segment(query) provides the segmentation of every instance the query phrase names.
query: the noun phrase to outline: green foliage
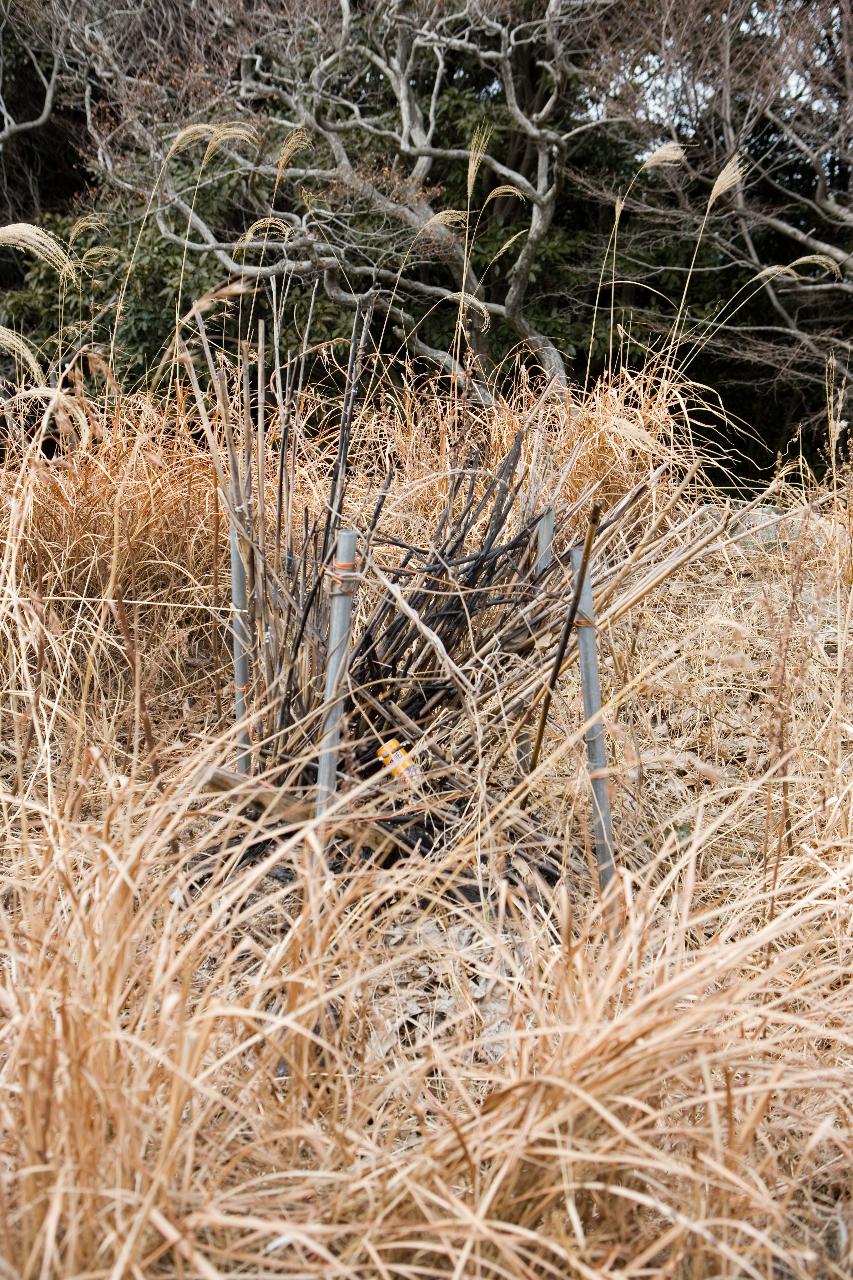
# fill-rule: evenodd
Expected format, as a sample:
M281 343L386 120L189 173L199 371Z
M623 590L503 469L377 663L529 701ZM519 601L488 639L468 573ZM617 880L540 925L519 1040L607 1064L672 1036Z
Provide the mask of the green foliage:
M224 277L223 269L211 255L185 254L181 247L165 240L151 219L140 226L121 216L107 216L75 235L77 220L67 215L48 215L41 223L68 244L79 267L77 284L64 288L50 266L33 259L26 263L23 288L8 290L0 299L0 322L21 332L48 365L63 360L77 346L108 347L115 343L116 376L131 383L144 377L147 368L154 364L174 334L176 317Z

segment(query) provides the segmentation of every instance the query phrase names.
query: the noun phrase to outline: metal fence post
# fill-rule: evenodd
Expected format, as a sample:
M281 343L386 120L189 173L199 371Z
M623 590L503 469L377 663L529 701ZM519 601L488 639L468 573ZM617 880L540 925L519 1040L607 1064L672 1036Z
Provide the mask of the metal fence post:
M339 686L346 668L355 582L355 557L358 535L356 530L341 530L338 534L335 560L332 567L331 610L328 653L324 697L324 711L317 781L316 816L320 817L332 802L336 788L337 759L343 702Z
M596 628L590 576L587 572L581 586L576 621L584 712L588 727L585 735L593 799L593 831L598 867L600 888L603 892L615 874L615 864L606 750L601 711L602 702L596 640ZM577 546L571 550L571 564L574 579L577 583L583 557L583 548Z
M545 572L552 562L553 558L553 541L555 522L555 512L553 507L548 507L543 513L537 525L537 556L535 566L535 577L539 577Z
M251 666L250 662L251 644L248 619L246 569L240 547L240 540L236 522L242 520L244 514L238 498L231 522L230 535L231 580L232 594L232 633L234 680L234 705L238 747L237 766L238 771L245 774L249 773L251 753L251 741L248 726L248 696L251 679Z

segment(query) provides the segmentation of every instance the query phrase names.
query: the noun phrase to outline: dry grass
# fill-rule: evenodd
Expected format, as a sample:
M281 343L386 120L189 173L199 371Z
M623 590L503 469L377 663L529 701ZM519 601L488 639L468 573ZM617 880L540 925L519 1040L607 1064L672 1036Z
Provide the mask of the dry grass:
M185 409L167 427L151 404L126 402L113 411L91 405L92 442L49 461L9 454L2 475L2 891L0 1271L22 1277L226 1276L457 1277L845 1277L853 1264L853 1004L851 532L848 481L775 493L774 531L748 530L667 573L604 631L603 645L620 874L620 927L609 930L592 886L579 694L574 668L562 679L528 813L567 871L556 887L523 892L504 825L513 783L504 761L481 761L477 824L447 848L443 863L327 865L317 826L254 816L199 786L209 761L229 759L223 623L227 602L225 521L217 516L211 467ZM357 524L368 517L388 456L398 463L383 526L407 539L427 527L457 431L489 461L503 454L525 404L477 410L455 423L445 404L403 393L365 410L354 432L348 511ZM617 499L673 452L673 398L627 380L575 407L549 400L528 461L544 492L555 493L564 462L580 447L559 497ZM328 490L329 452L301 441L298 503L319 510ZM443 877L479 860L494 892L482 905L461 904L442 891ZM667 516L676 548L706 496L698 478ZM258 832L275 839L260 863L236 865ZM649 566L634 564L613 600L626 604ZM276 861L295 868L288 886L265 876ZM219 849L213 875L193 875Z

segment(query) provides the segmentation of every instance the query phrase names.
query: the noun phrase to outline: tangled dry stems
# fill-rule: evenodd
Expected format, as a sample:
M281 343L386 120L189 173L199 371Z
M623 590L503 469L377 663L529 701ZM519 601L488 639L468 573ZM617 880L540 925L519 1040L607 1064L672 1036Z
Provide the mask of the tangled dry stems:
M847 1276L851 1263L853 897L851 893L851 534L848 481L773 494L772 528L720 543L670 575L602 633L620 875L616 930L592 892L579 691L573 670L562 679L529 811L549 846L560 845L567 874L555 887L537 885L505 838L506 777L483 776L477 820L437 862L329 865L317 825L247 811L199 784L206 765L229 754L227 706L215 700L226 679L226 525L216 510L211 464L189 420L165 423L150 404L127 402L86 448L66 447L54 461L9 454L2 475L2 815L2 1257L9 1276L196 1275L422 1277ZM597 481L608 502L673 454L672 403L628 383L596 391L572 413L549 404L543 454L552 486L580 440L561 498L568 505ZM402 396L366 411L355 432L349 511L357 524L368 511L387 455L398 463L385 518L404 540L427 527L456 425L438 401ZM520 404L475 412L462 424L486 460L501 456L524 408ZM330 454L303 441L298 468L299 502L317 510L327 493ZM461 905L443 890L460 866L485 860L492 897ZM672 513L675 530L708 499L697 483ZM262 860L240 866L240 854L263 833ZM290 886L266 877L282 861L295 870ZM156 776L145 736L146 715L157 745ZM126 633L112 604L124 600Z

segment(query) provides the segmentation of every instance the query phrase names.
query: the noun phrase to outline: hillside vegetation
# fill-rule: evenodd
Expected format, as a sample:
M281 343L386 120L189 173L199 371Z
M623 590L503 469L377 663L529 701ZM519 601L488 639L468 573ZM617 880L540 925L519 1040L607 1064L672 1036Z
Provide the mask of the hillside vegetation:
M371 708L353 688L339 776L342 800L322 822L313 817L310 782L319 722L307 701L278 756L262 750L270 687L254 686L252 776L227 783L236 755L229 635L228 518L200 408L206 410L222 475L245 447L239 366L231 361L221 386L194 395L182 371L147 394L82 378L50 406L53 456L40 447L43 397L8 399L2 472L0 813L3 819L0 1017L0 1269L9 1277L237 1276L348 1277L845 1277L853 1264L853 973L853 773L850 472L781 475L769 493L728 503L711 489L688 434L692 390L666 372L618 377L581 395L521 383L514 400L485 405L378 370L352 417L342 518L361 532L356 640L384 600L438 662L424 581L405 578L405 548L436 547L436 510L463 517L515 447L512 476L527 507L508 517L508 538L550 503L557 513L556 557L527 648L487 648L496 613L472 613L446 656L464 696L439 707L421 741L399 728L423 775L414 803L442 826L431 850L383 843L380 820L407 802L399 779L364 768L351 737ZM579 679L572 654L557 684L540 757L528 775L516 696L538 706L571 595L566 549L584 534L594 502L617 517L592 561L619 875L603 903L595 879ZM326 510L341 415L340 393L308 378L287 424L270 407L260 462L267 536L273 536L281 448L288 456L292 562L281 580L293 592L311 568L310 522ZM325 637L318 629L298 677L315 695ZM431 590L466 597L451 569ZM234 452L222 435L230 404Z

